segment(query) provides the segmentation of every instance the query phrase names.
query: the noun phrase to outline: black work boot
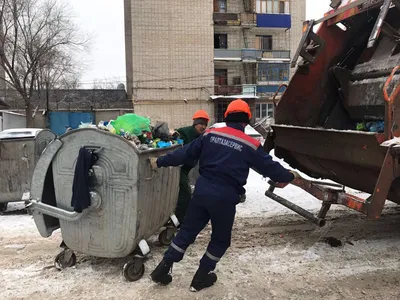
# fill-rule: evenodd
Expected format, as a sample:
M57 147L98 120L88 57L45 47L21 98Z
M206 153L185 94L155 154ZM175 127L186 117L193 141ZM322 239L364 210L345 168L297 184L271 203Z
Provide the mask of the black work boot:
M211 272L207 272L200 269L198 269L193 279L190 287L190 291L195 292L199 291L205 288L211 287L217 280L217 276L215 273Z
M172 282L172 277L170 273L170 271L172 268L173 263L171 263L167 262L163 259L156 268L150 275L151 278L153 282L158 283L162 285L167 285Z

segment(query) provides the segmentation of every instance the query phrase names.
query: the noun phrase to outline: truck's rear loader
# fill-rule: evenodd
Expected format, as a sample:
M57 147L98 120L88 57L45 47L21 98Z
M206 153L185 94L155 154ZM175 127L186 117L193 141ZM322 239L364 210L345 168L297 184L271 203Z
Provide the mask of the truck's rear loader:
M377 218L381 215L386 199L400 204L400 172L399 165L400 147L396 138L400 137L400 1L380 1L355 0L351 1L332 1L331 6L337 8L318 21L311 20L305 23L301 43L292 63L292 67L297 66L297 70L276 109L275 122L272 133L265 144L268 152L274 147L276 156L282 158L292 166L312 177L329 179L348 187L372 194L367 200L347 194L342 188L328 186L324 183L299 179L294 183L323 201L323 206L319 215L313 219L309 215L299 213L321 226L331 204L341 204L361 212L372 218ZM265 194L273 199L275 195L272 188ZM315 34L313 30L318 23L320 27ZM291 204L280 202L292 209Z

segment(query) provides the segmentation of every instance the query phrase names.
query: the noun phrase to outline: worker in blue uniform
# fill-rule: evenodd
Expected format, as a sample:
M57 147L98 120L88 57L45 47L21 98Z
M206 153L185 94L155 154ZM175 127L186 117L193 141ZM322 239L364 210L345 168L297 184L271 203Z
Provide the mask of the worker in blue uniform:
M211 220L212 231L211 240L204 255L200 261L200 265L191 283L190 290L197 291L211 286L217 281L217 275L213 272L218 262L229 248L231 241L231 233L236 211L236 206L245 192L244 188L251 168L276 182L285 183L291 182L298 176L296 172L287 170L278 163L273 161L271 156L264 152L259 142L244 133L244 129L251 119L251 114L249 106L245 101L239 99L232 102L228 107L225 116L227 127L208 130L201 136L191 143L162 157L149 159L153 169L164 167L185 165L199 160L199 168L200 176L197 181L193 197L190 202L186 217L181 229L165 253L163 259L151 274L151 278L154 282L166 285L173 281L170 272L173 264L182 260L186 250L195 240L197 236Z

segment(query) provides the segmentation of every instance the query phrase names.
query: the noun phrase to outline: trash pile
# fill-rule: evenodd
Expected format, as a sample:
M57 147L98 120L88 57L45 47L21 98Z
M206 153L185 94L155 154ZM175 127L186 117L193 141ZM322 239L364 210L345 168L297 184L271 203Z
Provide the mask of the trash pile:
M371 122L365 122L357 123L356 129L358 130L356 131L362 131L378 133L383 133L385 129L385 125L384 121L375 121Z
M130 141L138 147L138 149L143 151L153 149L170 147L174 145L183 145L183 140L179 138L179 134L176 132L170 132L167 122L157 122L155 126L151 126L150 118L148 118L131 113L129 113L118 117L116 120L104 121L100 121L98 125L86 124L81 124L80 128L96 128L110 132L110 133L118 135Z

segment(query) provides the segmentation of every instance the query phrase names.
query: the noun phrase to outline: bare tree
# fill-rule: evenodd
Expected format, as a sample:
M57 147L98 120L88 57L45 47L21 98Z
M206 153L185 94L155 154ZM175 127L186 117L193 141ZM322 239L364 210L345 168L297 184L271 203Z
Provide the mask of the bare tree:
M109 79L95 79L92 85L92 89L116 89L118 85L119 82L117 78L113 78Z
M80 84L79 82L82 71L82 62L78 62L74 60L70 53L66 53L60 52L57 49L48 54L49 60L43 60L38 68L37 85L37 90L60 89L74 89L78 88Z
M47 88L53 88L68 81L67 78L76 78L78 73L73 58L77 53L86 49L88 39L80 33L77 27L73 22L72 16L68 8L65 4L55 0L0 0L0 24L1 28L0 41L0 65L5 71L5 76L0 75L0 79L4 80L21 95L26 109L27 127L32 127L34 118L33 111L38 103L32 103L32 99L35 89Z

